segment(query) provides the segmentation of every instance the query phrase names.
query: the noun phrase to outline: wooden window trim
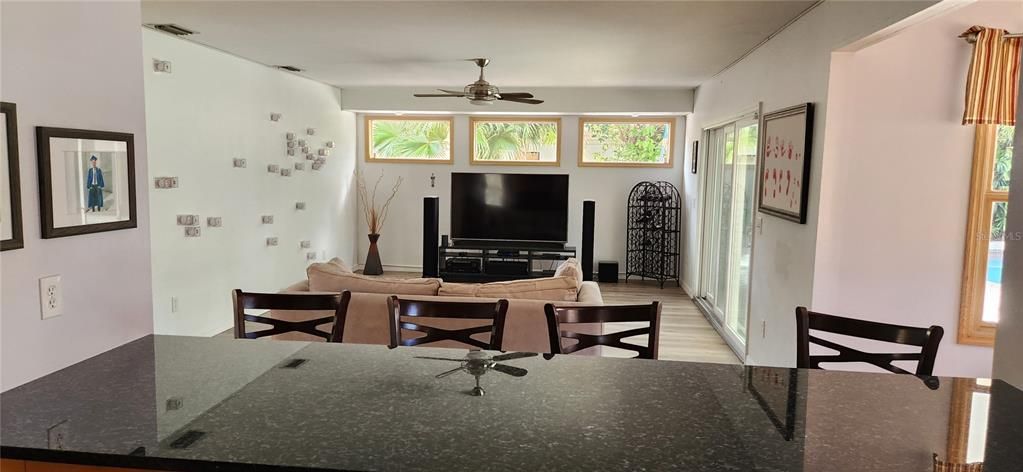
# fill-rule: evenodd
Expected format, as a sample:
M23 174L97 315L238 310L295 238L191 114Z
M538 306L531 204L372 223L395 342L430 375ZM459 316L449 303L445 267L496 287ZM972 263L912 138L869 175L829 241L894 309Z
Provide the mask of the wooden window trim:
M677 116L631 117L614 117L610 116L600 117L579 117L577 161L578 167L609 167L632 168L671 168L674 164L674 160ZM583 157L585 136L584 131L586 123L665 123L669 124L669 144L666 162L660 163L636 163L614 162L585 162Z
M365 115L363 118L364 136L364 158L367 163L430 164L453 164L454 158L454 117L445 115L404 115L400 116L390 115ZM449 154L447 159L423 159L407 158L397 159L375 158L371 156L372 130L371 122L375 120L385 121L446 121L449 125Z
M469 122L469 142L468 146L470 165L505 166L533 166L560 167L561 163L562 127L562 117L513 116L471 116ZM555 123L557 127L556 154L556 161L499 161L477 160L475 154L475 127L477 122L550 122Z
M983 346L993 346L997 325L982 321L990 232L991 207L994 202L1008 202L1008 192L992 190L993 165L996 142L997 125L976 125L970 196L967 225L958 334L958 343Z

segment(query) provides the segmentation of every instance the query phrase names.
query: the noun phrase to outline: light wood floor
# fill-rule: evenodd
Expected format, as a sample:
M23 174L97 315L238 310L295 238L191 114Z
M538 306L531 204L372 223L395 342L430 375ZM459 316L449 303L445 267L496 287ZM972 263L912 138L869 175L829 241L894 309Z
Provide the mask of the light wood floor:
M649 303L656 300L662 302L662 312L659 351L659 359L698 362L738 364L739 360L721 338L685 292L676 286L666 286L661 290L656 282L631 280L627 283L599 283L605 304L638 304ZM645 340L636 337L627 339L645 344ZM605 355L614 355L605 351Z
M659 359L680 361L739 364L739 360L721 338L685 292L676 286L666 286L661 290L656 282L637 280L633 279L626 283L599 283L605 304L645 304L656 300L662 302L662 312L659 354ZM633 352L614 349L604 349L603 355L617 357L633 357ZM421 273L401 272L388 272L383 276L397 278L411 278L420 277ZM619 331L641 326L623 323L608 331ZM645 336L625 338L627 342L646 344ZM233 329L216 335L228 337L233 336Z

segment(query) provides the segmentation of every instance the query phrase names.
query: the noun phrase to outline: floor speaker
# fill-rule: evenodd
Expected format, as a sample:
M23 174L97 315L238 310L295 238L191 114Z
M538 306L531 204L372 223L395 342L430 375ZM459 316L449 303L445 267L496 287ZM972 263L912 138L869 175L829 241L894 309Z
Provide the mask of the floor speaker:
M584 281L589 281L593 279L593 255L594 235L595 213L595 200L583 200L583 207L582 240L581 255L581 266Z
M422 263L423 277L438 277L439 273L439 263L438 259L439 253L438 243L439 231L439 197L425 197L423 201L423 236Z

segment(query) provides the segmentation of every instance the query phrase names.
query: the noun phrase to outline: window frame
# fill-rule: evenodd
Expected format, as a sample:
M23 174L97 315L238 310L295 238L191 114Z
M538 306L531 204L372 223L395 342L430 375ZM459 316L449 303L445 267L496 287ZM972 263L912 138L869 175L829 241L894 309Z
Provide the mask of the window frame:
M364 115L363 119L364 135L364 158L366 163L429 164L454 164L454 150L455 132L454 117L449 115ZM444 121L448 123L449 128L448 159L401 158L380 158L372 157L372 127L371 123L376 120L381 121Z
M577 162L578 167L610 167L639 168L673 168L678 116L656 116L634 117L606 116L581 116L579 120ZM667 158L665 162L657 163L602 162L584 162L585 127L587 123L665 123L669 124L669 140Z
M470 165L505 166L533 166L560 167L561 163L562 145L562 117L540 116L498 116L481 115L477 116L470 116L469 123L469 133L468 148ZM556 161L501 161L477 160L475 154L475 127L477 122L546 122L555 123L557 128L556 151Z
M983 322L983 307L987 275L987 264L990 236L991 215L993 203L1008 202L1008 191L993 190L992 185L998 125L982 124L976 126L972 166L969 206L967 223L959 321L957 341L961 344L984 346L993 346L998 324Z

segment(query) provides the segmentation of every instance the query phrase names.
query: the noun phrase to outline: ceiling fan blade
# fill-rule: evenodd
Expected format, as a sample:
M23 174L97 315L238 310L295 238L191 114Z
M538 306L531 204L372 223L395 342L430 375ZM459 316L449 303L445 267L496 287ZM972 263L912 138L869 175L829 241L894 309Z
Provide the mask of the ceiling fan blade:
M442 373L435 376L435 378L443 378L450 375L460 371L463 370L463 367L459 367Z
M495 364L491 367L495 370L515 377L520 377L524 376L529 372L525 369L501 364Z
M507 92L503 92L498 95L503 98L507 97L508 98L531 98L535 97L530 93L526 92L513 92L511 93Z
M455 95L451 94L414 94L415 97L453 97L460 98L465 96L462 94Z
M464 91L458 91L442 89L436 89L438 90L449 94L463 96L465 95Z
M515 352L511 353L498 355L493 357L492 360L498 362L529 357L534 357L538 355L536 353L528 352Z
M451 361L460 362L464 362L467 360L463 358L447 358L439 357L419 356L415 356L415 358L422 359L434 360Z
M532 104L540 104L545 101L537 99L521 98L506 98L503 94L499 100L519 103Z

